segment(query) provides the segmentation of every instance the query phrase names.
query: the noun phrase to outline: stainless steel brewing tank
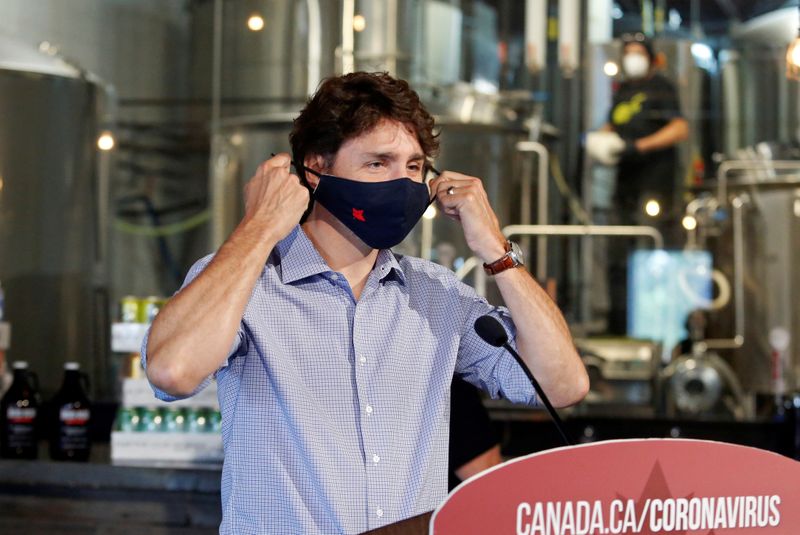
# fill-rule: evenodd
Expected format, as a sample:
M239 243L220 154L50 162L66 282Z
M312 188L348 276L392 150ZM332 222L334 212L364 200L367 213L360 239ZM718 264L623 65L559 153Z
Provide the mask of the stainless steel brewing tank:
M353 70L387 71L402 78L411 78L413 62L419 63L419 31L422 4L417 0L361 1L350 3L331 0L262 0L256 3L249 0L226 0L223 4L221 27L221 77L222 114L227 117L274 113L301 107L308 96L314 92L322 79ZM193 84L200 97L210 87L214 30L214 0L199 0L190 4L193 23ZM254 15L262 16L263 30L252 31L247 28L248 18ZM357 13L364 25L359 32L354 29L353 18ZM350 6L351 13L344 13L345 4Z
M800 140L800 92L797 88L797 82L785 77L786 46L751 45L735 50L725 50L720 53L722 99L722 151L731 157L736 157L744 148L763 141L779 141L786 142Z
M519 154L515 149L516 142L525 139L526 133L517 127L494 124L466 123L447 117L441 117L436 120L440 133L441 151L434 164L440 170L451 170L481 178L502 226L516 222L519 216ZM213 223L214 248L233 230L243 214L242 189L259 164L269 157L270 153L290 150L288 139L291 123L288 116L276 116L271 120L260 119L256 122L224 126L215 143L217 151L213 158L212 181ZM432 258L449 267L458 267L460 261L471 256L458 223L438 213L432 222L432 250L421 251L422 221L418 224L406 240L394 250L401 253Z
M754 393L774 393L776 385L773 379L773 348L770 342L770 334L776 329L788 331L790 338L782 372L788 391L800 386L800 306L800 272L797 268L800 263L800 187L796 184L780 184L777 179L774 184L762 183L757 187L731 185L729 199L733 200L727 207L728 217L722 225L719 237L709 241L716 266L733 284L736 270L733 247L735 242L734 203L740 206L742 221L743 294L744 298L744 345L730 354L732 365L745 390ZM733 336L734 307L732 303L714 315L712 338Z
M7 356L8 360L27 360L40 379L45 397L60 386L64 361L75 360L95 379L104 375L106 318L98 216L98 191L95 142L97 134L96 86L85 81L75 69L6 40L0 40L0 228L0 278L6 293L6 320L12 324L11 346Z

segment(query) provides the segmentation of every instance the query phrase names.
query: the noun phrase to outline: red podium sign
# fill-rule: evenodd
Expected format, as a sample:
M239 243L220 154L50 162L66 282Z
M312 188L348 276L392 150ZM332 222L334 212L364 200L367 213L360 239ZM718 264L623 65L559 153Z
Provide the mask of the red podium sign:
M437 535L597 535L642 534L719 535L735 534L800 535L800 462L763 450L723 443L693 440L647 439L603 442L551 450L509 461L465 482L452 492L431 518L430 533Z

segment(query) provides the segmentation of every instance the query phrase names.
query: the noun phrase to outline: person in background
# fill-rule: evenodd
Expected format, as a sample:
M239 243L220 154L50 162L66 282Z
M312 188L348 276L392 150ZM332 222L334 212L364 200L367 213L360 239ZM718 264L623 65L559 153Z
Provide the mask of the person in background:
M694 355L695 345L706 339L706 331L709 322L708 311L705 309L693 309L687 316L684 325L687 332L687 337L679 341L673 349L672 356L673 360L683 355Z
M432 118L409 85L386 74L357 72L325 80L294 121L290 139L293 157L282 153L264 162L245 187L245 216L218 251L194 264L181 289L157 315L142 345L142 363L157 396L168 401L190 396L216 378L225 454L222 477L222 534L267 533L361 533L436 509L446 495L451 381L455 374L495 396L530 405L537 403L535 391L520 366L504 349L487 345L474 330L475 319L488 314L499 320L555 407L576 403L588 392L588 378L560 311L522 266L517 247L506 240L479 178L447 170L426 183L427 168L439 145ZM418 258L396 255L390 250L407 236L431 202L460 224L468 246L494 278L507 308L493 307L445 268Z
M502 459L499 441L487 411L483 403L478 389L459 378L454 378L451 389L451 407L448 486L450 491L467 479L501 463Z
M656 55L651 42L641 34L623 36L622 70L625 78L615 92L607 123L597 132L587 135L586 146L589 156L606 165L616 165L617 175L611 223L626 225L649 225L657 227L663 233L667 247L673 245L680 210L679 163L677 145L689 137L688 121L681 115L678 95L674 85L659 72L660 56ZM623 240L610 241L610 271L611 311L609 315L609 331L622 335L626 330L626 315L627 257L632 244Z

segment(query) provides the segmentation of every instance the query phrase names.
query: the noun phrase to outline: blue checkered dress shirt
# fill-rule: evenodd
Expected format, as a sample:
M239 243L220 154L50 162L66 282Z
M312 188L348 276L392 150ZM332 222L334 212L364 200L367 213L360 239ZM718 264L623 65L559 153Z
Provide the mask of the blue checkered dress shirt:
M345 278L330 269L299 226L274 249L253 290L230 354L224 365L216 372L225 452L221 492L223 515L220 534L356 534L434 509L446 497L450 385L454 372L495 396L534 405L535 392L512 356L483 342L474 332L474 320L487 312L502 320L513 342L515 330L505 309L493 307L444 267L413 257L397 257L388 250L381 250L360 298L356 301ZM184 286L198 275L210 260L209 255L192 266ZM154 388L157 398L176 399Z

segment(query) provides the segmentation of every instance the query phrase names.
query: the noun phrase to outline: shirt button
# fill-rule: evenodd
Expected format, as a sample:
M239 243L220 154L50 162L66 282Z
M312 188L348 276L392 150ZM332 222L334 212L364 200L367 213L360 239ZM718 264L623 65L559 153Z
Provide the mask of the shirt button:
M379 455L375 454L374 454L372 459L375 464L379 463L380 459Z
M383 516L383 510L380 508L379 507L376 511L376 514L379 518Z
M365 356L364 357L363 355L359 357L359 361L361 365L365 364L367 360Z
M367 405L365 409L367 413L367 414L371 414L373 411L373 407L371 405Z

